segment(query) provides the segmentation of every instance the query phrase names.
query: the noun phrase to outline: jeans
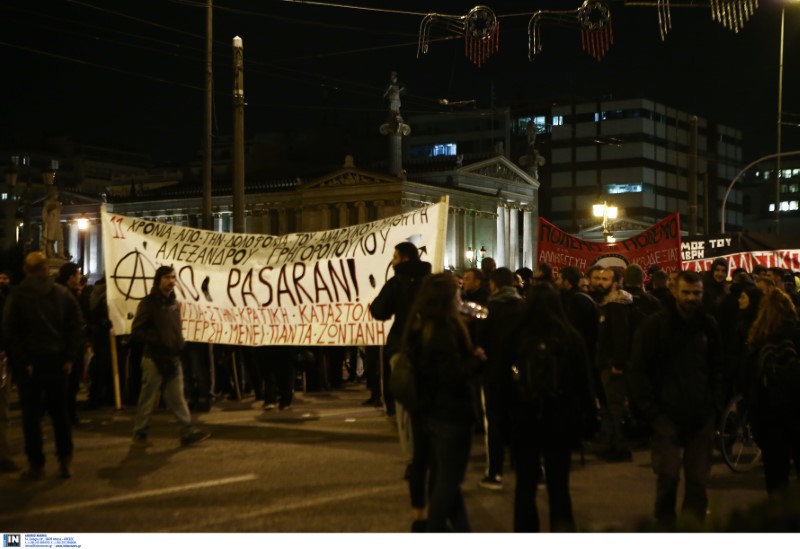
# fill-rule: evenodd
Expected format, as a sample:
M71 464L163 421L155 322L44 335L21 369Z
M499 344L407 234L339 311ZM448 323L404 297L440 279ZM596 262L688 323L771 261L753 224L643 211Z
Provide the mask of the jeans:
M792 460L796 471L800 476L800 438L797 433L778 425L769 425L760 440L764 470L765 482L767 493L773 495L789 488L790 480L791 464Z
M45 456L43 452L42 425L43 405L51 419L55 439L56 451L59 461L71 458L73 453L73 445L71 427L68 410L68 375L62 371L58 372L51 369L45 376L37 373L41 365L34 364L34 373L31 377L24 374L18 383L25 443L25 452L31 467L43 467L45 463Z
M180 434L182 438L190 434L192 430L190 413L184 395L184 384L182 370L179 364L177 374L165 382L151 357L144 356L141 363L142 373L142 383L134 425L134 434L148 435L152 413L157 403L160 391L166 405L178 421Z
M666 418L660 417L653 424L652 451L653 469L657 476L657 483L655 509L655 518L661 522L672 523L676 518L676 507L681 465L683 466L686 486L682 510L702 523L705 519L708 502L707 490L712 462L714 439L714 417L710 418L698 428L680 430Z
M571 449L569 443L565 441L544 442L537 439L534 433L518 438L513 446L516 464L516 487L514 505L514 532L538 532L540 528L536 498L541 469L540 464L543 458L546 473L545 478L547 489L551 532L575 532L575 525L569 488L569 478L571 463Z
M604 426L607 430L608 438L608 450L614 452L630 451L630 446L623 432L622 427L627 415L627 394L625 380L622 374L613 374L610 369L601 371L601 378L606 399L606 409L608 417L604 419Z
M471 532L461 487L466 471L471 449L473 425L470 421L457 422L428 418L426 422L426 428L432 452L431 471L431 480L432 488L430 498L428 516L428 532Z
M412 508L421 509L426 508L428 471L430 467L430 458L429 438L425 430L425 423L423 417L418 414L411 414L404 410L398 414L398 422L401 417L408 418L408 428L411 432L411 437L413 441L412 456L408 469L408 481Z

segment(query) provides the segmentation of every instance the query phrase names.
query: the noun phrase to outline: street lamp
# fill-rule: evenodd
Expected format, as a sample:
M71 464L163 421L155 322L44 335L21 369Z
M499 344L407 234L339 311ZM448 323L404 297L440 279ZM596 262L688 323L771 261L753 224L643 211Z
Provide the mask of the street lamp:
M778 93L777 116L777 150L776 163L775 186L775 234L780 234L780 211L781 181L781 163L782 129L782 104L783 70L784 35L785 21L785 10L786 4L797 4L800 0L784 0L781 6L781 26L780 35L779 58Z
M604 238L607 243L612 243L616 240L610 229L609 219L616 219L618 215L618 206L608 205L606 201L601 202L603 203L597 203L593 205L593 213L595 217L602 218L602 225Z
M473 266L474 266L475 254L475 253L471 246L468 246L465 255L468 265Z

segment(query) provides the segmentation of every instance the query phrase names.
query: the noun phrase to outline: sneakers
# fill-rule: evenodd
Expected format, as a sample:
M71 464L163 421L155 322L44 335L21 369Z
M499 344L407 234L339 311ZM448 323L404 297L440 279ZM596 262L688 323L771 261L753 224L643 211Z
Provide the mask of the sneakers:
M273 410L277 408L277 405L274 403L264 403L263 407L262 407L264 411L269 411Z
M36 481L41 480L45 477L44 467L42 466L37 467L33 466L30 466L20 474L20 480L27 481Z
M181 438L181 444L184 446L188 446L205 440L211 437L210 433L205 432L201 431L194 431L189 434Z
M143 433L135 433L132 438L132 444L136 446L146 447L151 445L148 435Z
M502 477L499 475L491 476L487 475L479 482L479 486L480 486L486 489L498 491L503 489Z
M72 457L60 460L59 467L59 477L63 479L68 479L73 476L72 461Z

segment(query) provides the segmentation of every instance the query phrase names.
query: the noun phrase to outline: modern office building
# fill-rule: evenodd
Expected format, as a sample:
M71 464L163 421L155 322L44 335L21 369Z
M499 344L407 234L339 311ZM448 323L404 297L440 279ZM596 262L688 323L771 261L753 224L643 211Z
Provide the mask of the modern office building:
M548 213L550 220L562 228L589 236L598 232L598 220L592 216L592 204L605 202L617 206L620 212L619 223L621 228L638 225L646 226L676 211L680 213L682 228L688 231L691 220L690 190L694 184L695 192L697 233L715 233L719 225L720 207L728 184L742 166L742 131L645 99L626 100L608 100L556 105L550 111L549 181L542 179L550 199ZM743 223L741 190L735 190L728 199L726 214L729 230L741 230ZM695 182L690 181L694 164Z

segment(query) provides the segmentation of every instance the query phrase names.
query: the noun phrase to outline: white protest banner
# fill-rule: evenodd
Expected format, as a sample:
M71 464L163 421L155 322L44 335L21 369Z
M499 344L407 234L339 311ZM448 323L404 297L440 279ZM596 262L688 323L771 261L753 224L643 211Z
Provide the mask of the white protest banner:
M390 266L396 243L410 240L420 249L422 257L440 271L443 259L448 202L445 196L440 203L395 216L359 225L310 233L298 233L282 235L222 233L166 224L102 211L102 221L109 314L116 335L129 334L138 303L151 291L155 270L162 265L174 266L177 274L176 294L181 306L184 337L187 341L250 346L273 345L383 345L392 323L378 321L371 317L369 306L393 271Z

